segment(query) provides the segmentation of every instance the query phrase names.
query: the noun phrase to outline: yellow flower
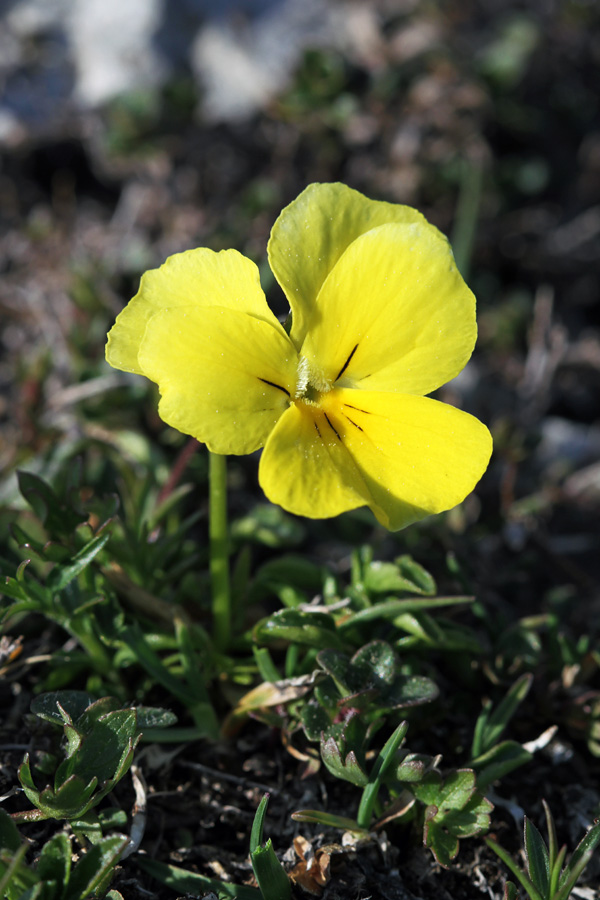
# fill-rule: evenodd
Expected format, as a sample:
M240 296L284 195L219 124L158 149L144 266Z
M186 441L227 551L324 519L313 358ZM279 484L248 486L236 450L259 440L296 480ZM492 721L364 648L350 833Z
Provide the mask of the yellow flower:
M269 499L295 514L321 519L367 504L381 523L393 530L458 504L473 488L488 465L492 444L488 429L471 415L425 396L462 371L476 341L475 298L458 273L448 241L413 208L370 200L342 184L312 184L281 213L272 230L268 248L270 265L290 304L293 319L289 336L268 307L255 265L233 249L216 253L202 247L171 256L161 268L144 273L139 292L118 317L109 335L106 360L116 368L145 375L160 386L159 414L166 423L206 444L216 454L248 454L264 446L259 469L260 484Z

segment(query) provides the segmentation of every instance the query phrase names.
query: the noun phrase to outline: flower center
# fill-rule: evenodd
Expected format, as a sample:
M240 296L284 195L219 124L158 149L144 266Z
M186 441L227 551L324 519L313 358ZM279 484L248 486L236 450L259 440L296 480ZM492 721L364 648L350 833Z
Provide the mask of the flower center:
M331 390L332 385L325 377L322 371L304 357L300 357L297 373L295 400L301 400L312 405L318 405L321 395Z

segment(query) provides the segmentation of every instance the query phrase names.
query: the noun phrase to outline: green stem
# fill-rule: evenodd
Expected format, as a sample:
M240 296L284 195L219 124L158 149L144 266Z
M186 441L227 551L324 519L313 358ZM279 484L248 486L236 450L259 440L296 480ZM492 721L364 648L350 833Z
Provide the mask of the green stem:
M478 220L481 197L484 167L483 160L473 156L462 161L461 180L453 231L451 241L457 267L465 280L468 279L475 235Z
M96 671L112 683L119 683L120 679L115 671L112 659L104 646L99 639L93 632L92 619L81 614L65 621L55 616L54 620L61 624L78 642L90 658Z
M210 453L209 454L209 513L210 565L214 637L215 644L219 650L226 650L230 643L231 629L231 606L228 556L229 552L227 513L226 456Z

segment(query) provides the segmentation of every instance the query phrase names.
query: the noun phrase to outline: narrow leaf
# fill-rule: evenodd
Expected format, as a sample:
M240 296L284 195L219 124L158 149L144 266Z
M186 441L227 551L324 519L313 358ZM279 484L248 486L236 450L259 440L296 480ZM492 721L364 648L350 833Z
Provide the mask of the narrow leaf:
M395 730L385 744L375 762L370 774L368 783L364 788L357 816L357 822L360 827L368 828L371 820L374 805L378 795L380 787L385 775L396 760L396 751L404 741L408 728L408 722L403 721Z
M570 892L592 857L600 843L600 821L597 821L588 831L573 853L559 880L559 889L556 900L563 900L568 897Z
M538 829L529 819L525 818L524 827L524 841L528 872L533 882L543 896L547 896L550 882L550 869L548 849Z
M503 699L488 717L484 734L482 752L488 751L497 742L518 707L528 694L533 680L533 675L525 672L511 687Z
M547 900L538 891L532 881L526 873L522 871L507 851L492 838L486 837L484 839L487 846L495 852L509 869L526 891L531 900Z
M122 835L116 835L107 837L87 851L75 867L69 883L69 896L76 900L83 900L99 887L107 882L122 853L129 843L129 838Z
M54 880L60 889L58 896L64 891L65 895L71 872L71 843L66 833L58 833L48 840L42 848L36 871L42 881Z
M110 533L108 531L95 537L84 546L80 552L73 557L71 564L54 569L51 575L48 579L48 586L57 592L61 591L72 581L89 565L92 560L104 547L110 537Z
M16 851L21 847L22 841L19 831L8 813L0 807L0 850Z
M335 815L318 810L303 809L295 811L291 814L291 818L295 821L317 823L325 826L364 834L366 830L359 827L355 820L345 817Z
M255 814L252 827L250 839L250 853L254 853L262 843L263 839L263 832L264 820L269 799L269 795L267 792L262 798Z
M264 900L288 900L291 896L291 886L290 881L283 867L274 852L270 837L265 846L258 847L251 855L252 867Z
M178 867L147 858L141 857L136 861L139 867L159 881L181 894L186 892L202 895L211 891L221 898L234 898L234 900L261 900L262 896L260 891L256 888L228 883L209 878L200 874L190 872Z

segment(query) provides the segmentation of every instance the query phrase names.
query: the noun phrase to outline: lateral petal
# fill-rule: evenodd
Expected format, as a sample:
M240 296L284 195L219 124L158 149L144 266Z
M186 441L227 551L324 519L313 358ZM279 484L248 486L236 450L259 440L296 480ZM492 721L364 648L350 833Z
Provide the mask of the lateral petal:
M478 419L447 404L420 396L339 389L330 392L323 397L321 405L339 436L339 443L348 451L367 490L363 497L380 522L391 530L397 530L429 515L450 509L458 504L472 491L487 467L492 449L492 440L488 430Z
M396 391L408 394L427 394L458 374L470 358L476 339L475 298L457 270L448 241L430 228L419 225L386 224L371 230L357 238L346 250L324 283L317 299L314 322L302 348L302 353L313 367L319 367L326 381L373 391Z
M366 488L356 467L347 450L336 437L322 410L299 402L288 408L276 424L265 445L259 465L259 482L268 499L292 513L312 518L332 517L351 509L364 505Z
M173 255L158 269L149 270L143 274L138 292L118 316L109 334L105 359L116 369L142 374L138 359L138 351L150 318L161 309L198 306L202 308L213 306L233 309L267 322L283 331L268 306L260 284L258 269L255 264L235 250L224 250L217 253L206 248L198 248Z
M282 211L273 226L268 246L269 263L290 304L292 315L292 327L290 336L295 346L299 349L311 324L315 300L325 280L348 246L362 234L385 223L418 223L435 234L440 234L417 210L407 206L372 200L341 183L316 183L310 185Z
M202 441L215 453L247 454L261 447L294 395L298 360L296 351L285 333L268 322L245 313L219 307L182 307L161 310L149 319L138 355L139 371L158 384L161 395L158 411L162 419L171 426Z

